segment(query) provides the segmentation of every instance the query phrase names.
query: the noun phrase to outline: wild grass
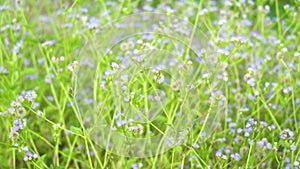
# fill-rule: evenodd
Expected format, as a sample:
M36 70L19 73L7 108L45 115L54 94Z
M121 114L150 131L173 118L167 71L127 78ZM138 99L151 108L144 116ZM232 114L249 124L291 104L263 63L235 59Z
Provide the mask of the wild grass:
M140 0L136 1L48 1L44 0L32 1L15 1L5 0L0 2L0 122L1 126L0 149L0 168L170 168L298 168L300 161L299 113L300 109L300 25L299 19L300 1L254 1L250 0L200 1L185 0L181 1ZM125 28L111 27L109 23L121 24L120 18L134 15L142 17L145 13L149 16L167 15L187 21L171 27L175 19L162 24L160 28L170 28L164 36L157 31L152 34L139 34L140 29L128 24ZM144 22L145 29L157 23L154 17ZM137 140L140 138L157 138L150 144ZM126 20L125 24L139 21L139 17ZM131 34L127 37L122 37L121 31ZM188 34L175 32L187 30ZM175 36L166 36L167 33Z

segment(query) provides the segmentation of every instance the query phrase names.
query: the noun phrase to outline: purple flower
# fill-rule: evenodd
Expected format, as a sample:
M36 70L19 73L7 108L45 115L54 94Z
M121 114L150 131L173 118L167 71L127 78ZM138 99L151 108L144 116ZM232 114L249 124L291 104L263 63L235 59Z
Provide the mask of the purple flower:
M45 80L45 82L50 84L51 82L52 84L52 80L55 76L52 72L50 75L46 75Z
M32 106L32 109L34 110L41 104L38 102L34 102Z
M27 74L26 76L25 74L25 79L28 79L33 80L37 79L37 74Z
M85 100L85 104L92 104L94 102L93 98L86 98Z
M13 49L13 52L17 54L19 53L20 49L23 45L23 42L25 37L22 37L16 44Z
M286 169L291 169L291 164L287 164L285 168Z
M64 133L67 135L73 135L73 133L67 130L64 130Z
M290 163L290 158L288 157L286 157L284 161L286 163Z
M24 156L23 160L26 162L30 159L26 156Z
M93 29L97 28L100 22L100 20L94 17L92 17L89 21L85 23L85 27L86 25L89 29Z
M293 143L290 147L292 151L295 151L296 149L296 145L294 144Z
M18 118L14 120L14 124L17 125L23 125L22 120Z
M9 72L5 67L1 66L0 67L0 74L8 74Z
M264 126L264 127L268 127L268 123L264 121L260 121L260 124Z
M287 139L292 139L294 136L294 132L289 129L284 129L280 135L280 138L284 140Z
M137 163L139 164L135 163L131 165L131 168L133 169L137 169L143 167L143 164L141 163Z
M165 141L165 144L171 147L172 146L174 145L174 138L172 135L170 138Z
M224 149L224 147L221 147L218 151L217 149L216 155L217 157L221 157L222 155L222 153Z
M44 58L40 58L39 57L38 62L40 65L44 63Z
M31 102L35 99L34 98L33 96L26 95L25 98L26 99Z
M272 148L272 144L271 143L267 143L266 145L266 149L271 150Z
M34 154L32 152L28 151L27 150L26 155L29 157L33 157Z
M54 97L52 96L46 96L47 100L52 101L54 101Z
M230 149L226 149L223 151L227 154L231 153L230 152Z
M56 44L56 40L48 40L50 41L46 41L41 44L43 46L50 46Z
M232 123L229 123L228 127L229 125L229 128L233 128L236 127L236 123L234 122L230 122Z
M21 129L20 128L19 126L14 126L11 128L11 130L16 132Z
M271 124L270 127L271 129L275 130L276 129L276 125L275 124Z
M256 146L263 147L264 143L263 141L258 141L257 144L258 145Z
M123 125L128 123L127 120L117 120L116 123L117 126L119 127L123 126Z
M15 109L13 108L8 108L8 112L11 114L14 114Z
M20 102L12 101L11 106L14 107L21 107L22 106Z
M234 153L233 155L232 153L230 157L236 160L237 161L239 161L241 159L241 155L237 153Z
M219 49L218 48L217 53L227 56L231 55L230 54L230 51L226 49Z
M5 5L1 5L0 7L0 11L6 10L11 8L9 7L11 6Z
M237 131L237 133L240 133L244 130L242 128L238 128Z
M17 118L19 119L15 119L14 122L14 124L17 126L13 126L12 129L14 131L23 130L24 129L24 125L21 119Z
M198 143L195 143L191 145L195 148L199 148L200 147Z
M235 137L234 140L236 143L240 142L240 139L237 137Z

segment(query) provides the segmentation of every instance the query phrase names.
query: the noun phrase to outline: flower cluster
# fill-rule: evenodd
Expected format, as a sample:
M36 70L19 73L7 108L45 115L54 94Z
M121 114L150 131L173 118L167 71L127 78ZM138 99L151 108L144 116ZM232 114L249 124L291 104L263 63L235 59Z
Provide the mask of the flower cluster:
M10 128L10 132L9 137L17 148L19 153L23 153L27 154L22 159L26 162L38 158L38 155L34 153L30 152L28 146L18 146L23 142L22 131L26 129L26 127L28 119L24 117L28 115L27 109L28 107L34 110L36 109L39 104L39 103L34 101L37 96L36 92L33 90L29 90L27 91L22 91L20 95L17 96L16 100L12 101L10 106L12 106L4 113L6 116L10 116L14 119L12 123L12 127ZM40 112L42 111L37 111Z

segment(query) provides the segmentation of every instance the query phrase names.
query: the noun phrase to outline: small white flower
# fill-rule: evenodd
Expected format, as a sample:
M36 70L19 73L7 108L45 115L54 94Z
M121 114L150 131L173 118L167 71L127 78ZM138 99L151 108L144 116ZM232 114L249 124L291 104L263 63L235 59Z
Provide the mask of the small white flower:
M294 164L294 166L299 166L299 161L295 161Z
M59 73L63 73L64 71L64 69L63 68L59 68L58 71Z
M21 148L22 150L23 151L27 151L25 152L29 151L29 150L28 146L25 146Z
M268 13L270 12L270 7L271 6L267 5L265 7L265 12Z
M67 67L68 70L72 72L74 71L74 69L72 65L73 64L69 64Z
M284 94L288 94L289 90L286 88L284 88L283 91Z
M61 61L60 58L56 58L55 56L52 56L51 60L53 61L51 62L58 63Z
M130 101L130 97L126 96L124 99L125 102L129 102Z
M114 61L111 65L114 70L117 71L119 69L119 65L115 62Z
M11 130L10 134L9 138L10 136L10 139L14 141L18 139L19 137L19 133L17 131Z
M33 156L34 159L37 159L38 157L37 153L36 155L35 153Z
M131 92L130 95L131 98L134 98L135 94L135 92Z
M121 87L123 91L126 91L127 90L127 86L124 85Z
M259 91L256 90L254 93L255 96L259 96Z
M286 53L288 50L285 46L282 50L283 53Z
M205 7L204 9L202 9L199 13L200 17L201 16L205 14L209 12L208 11Z
M195 87L192 83L191 85L187 85L186 88L190 90L190 89L194 89Z
M65 60L64 56L62 56L59 58L60 62L63 62Z
M128 44L125 42L124 42L120 44L120 49L123 51L127 51L129 48Z
M127 43L128 49L133 49L135 45L132 41L130 41Z
M129 131L134 133L135 134L142 134L144 132L144 128L141 124L137 124L139 125L129 127L128 129Z
M142 44L143 42L140 38L137 42L137 44Z
M221 158L225 160L229 159L228 158L226 155L222 155Z
M16 112L18 112L16 114L20 117L24 117L26 114L26 109L23 107L19 107Z
M181 86L182 85L180 81L176 81L171 84L171 89L175 91L176 91L180 90Z
M73 62L67 66L67 69L72 72L73 72L76 67L77 67L78 63L78 61L75 61Z
M265 85L266 88L270 86L270 83L268 82L266 82Z
M230 51L226 49L219 49L218 48L217 53L221 54L225 56L229 56L230 55Z

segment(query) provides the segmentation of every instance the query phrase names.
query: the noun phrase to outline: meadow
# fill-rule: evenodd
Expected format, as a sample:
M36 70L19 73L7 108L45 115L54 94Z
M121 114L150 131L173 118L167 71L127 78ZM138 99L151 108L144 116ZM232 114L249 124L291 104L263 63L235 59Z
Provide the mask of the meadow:
M157 168L161 169L228 168L298 169L300 165L300 23L300 1L268 0L181 0L177 1L153 0L92 0L88 1L74 0L26 0L1 0L0 6L0 169L14 169L29 168L46 169L93 168L122 169Z

